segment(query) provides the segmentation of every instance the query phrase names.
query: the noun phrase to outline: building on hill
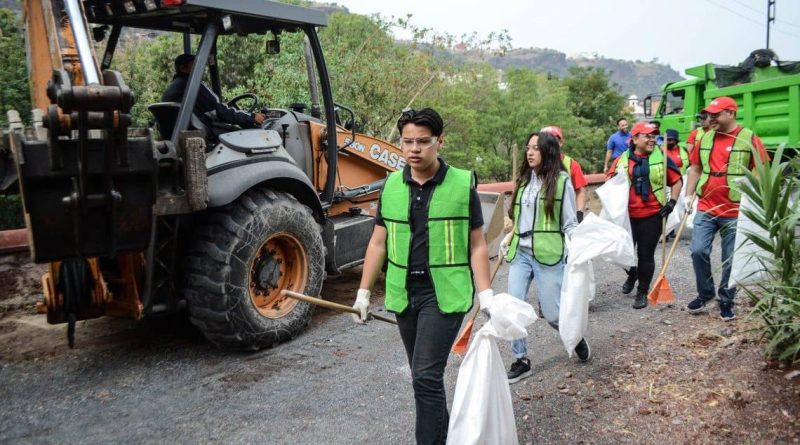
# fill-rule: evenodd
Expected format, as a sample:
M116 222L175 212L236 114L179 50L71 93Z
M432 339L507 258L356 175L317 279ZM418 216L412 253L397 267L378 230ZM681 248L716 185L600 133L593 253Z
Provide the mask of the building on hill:
M627 102L627 106L629 110L633 115L635 121L639 121L645 118L644 111L642 103L638 98L637 94L633 94L628 97Z

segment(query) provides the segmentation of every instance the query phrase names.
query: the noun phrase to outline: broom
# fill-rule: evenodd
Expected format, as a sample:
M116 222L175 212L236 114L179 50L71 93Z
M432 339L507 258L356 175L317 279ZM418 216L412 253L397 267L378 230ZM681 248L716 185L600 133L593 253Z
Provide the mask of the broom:
M685 212L680 223L676 236L669 253L663 263L660 271L652 290L648 295L648 301L652 306L660 303L667 304L672 304L676 301L668 281L665 276L666 271L675 251L690 213ZM692 208L695 197L693 194L691 199L688 203L686 208Z

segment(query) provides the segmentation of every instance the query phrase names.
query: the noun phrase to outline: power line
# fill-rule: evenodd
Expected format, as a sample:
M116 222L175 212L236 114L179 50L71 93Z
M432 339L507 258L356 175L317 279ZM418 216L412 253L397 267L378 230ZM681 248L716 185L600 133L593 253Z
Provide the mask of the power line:
M765 12L749 5L745 3L740 0L731 0L746 8L759 14L763 14Z
M704 0L711 4L727 11L743 19L760 26L764 26L764 23L758 21L748 16L742 14L737 11L731 9L724 5L718 3L713 0ZM794 34L790 32L780 29L775 28L775 31L797 38L800 38L800 35ZM779 22L782 24L786 24L786 22Z
M796 25L792 23L784 21L778 21L776 20L775 24L780 24L789 26L800 29L800 25Z
M761 26L763 25L763 23L744 15L721 4L714 2L716 1L710 0L705 0L709 3L725 10L746 20Z

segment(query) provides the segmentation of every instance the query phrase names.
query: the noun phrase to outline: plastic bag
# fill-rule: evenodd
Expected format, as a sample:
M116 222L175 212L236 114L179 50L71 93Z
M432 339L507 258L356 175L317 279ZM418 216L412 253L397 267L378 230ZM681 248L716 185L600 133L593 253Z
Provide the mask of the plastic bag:
M759 258L768 254L765 250L759 247L747 238L746 234L750 233L769 238L769 233L749 219L741 210L745 209L755 211L760 210L746 194L742 194L735 238L735 247L731 267L731 271L727 287L755 283L766 280L768 276Z
M628 212L628 203L630 190L630 186L627 179L624 175L617 174L608 180L601 186L596 189L597 194L602 203L602 209L600 214L600 218L614 223L623 228L630 234L631 230Z
M573 233L571 239L572 252L566 266L561 290L559 314L559 333L567 353L571 356L575 347L585 335L588 321L588 304L595 294L595 284L592 261L602 260L624 267L631 267L636 263L632 238L624 229L611 222L589 213Z
M475 334L459 370L450 418L448 433L447 444L459 445L466 444L507 444L514 445L518 444L513 408L506 370L495 339L511 340L528 336L526 327L537 319L533 306L506 293L495 294L490 310L491 316L490 321Z

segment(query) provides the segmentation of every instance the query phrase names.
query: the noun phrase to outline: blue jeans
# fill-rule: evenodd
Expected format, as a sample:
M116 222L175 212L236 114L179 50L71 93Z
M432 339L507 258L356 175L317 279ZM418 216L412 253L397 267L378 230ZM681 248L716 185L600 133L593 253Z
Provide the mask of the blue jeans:
M537 298L544 318L553 328L558 329L558 323L561 289L564 271L564 265L563 261L553 266L542 265L533 258L531 249L519 248L511 264L508 279L508 293L516 298L526 301L531 281L535 280L538 293ZM527 357L527 338L512 340L512 353L515 358Z
M710 257L714 236L719 231L721 239L721 252L722 270L720 286L717 291L720 306L732 306L736 291L736 287L728 288L727 286L731 270L731 265L734 247L737 218L711 216L706 212L698 211L694 218L692 238L690 247L698 294L702 298L707 301L712 300L715 296L715 286L711 268Z
M404 345L411 370L416 409L416 444L421 445L442 445L446 442L449 420L444 382L444 371L450 351L460 328L465 313L444 314L440 312L433 287L414 288L409 287L409 304L406 310L396 316L400 335Z

